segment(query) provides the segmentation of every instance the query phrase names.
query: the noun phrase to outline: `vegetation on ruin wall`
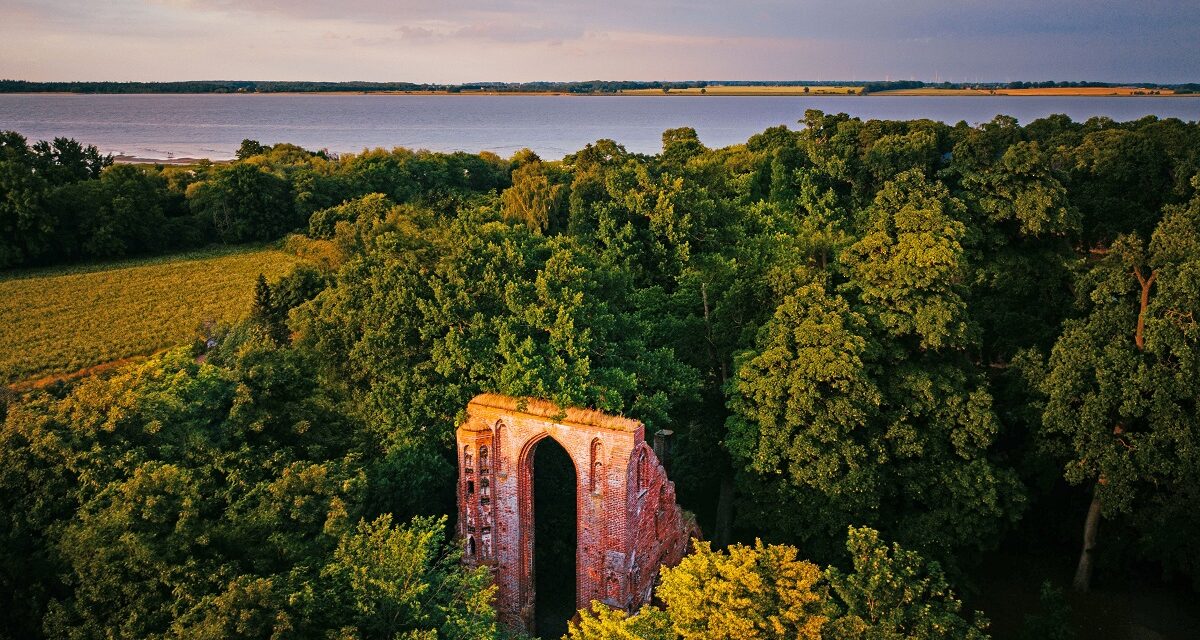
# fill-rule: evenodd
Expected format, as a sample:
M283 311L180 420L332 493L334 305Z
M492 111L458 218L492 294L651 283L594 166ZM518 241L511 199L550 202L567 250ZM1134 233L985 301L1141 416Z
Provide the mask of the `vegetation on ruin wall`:
M55 373L66 373L134 355L145 354L196 339L201 323L231 324L245 317L250 311L256 277L261 273L274 280L283 276L299 259L280 250L252 247L214 249L164 257L85 267L52 268L0 275L0 339L0 383L7 384Z

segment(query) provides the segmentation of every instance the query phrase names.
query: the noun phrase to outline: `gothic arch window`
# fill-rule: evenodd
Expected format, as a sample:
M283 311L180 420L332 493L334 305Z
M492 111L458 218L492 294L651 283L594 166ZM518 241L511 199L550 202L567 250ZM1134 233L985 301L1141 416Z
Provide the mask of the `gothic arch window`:
M476 553L476 545L474 536L469 536L467 542L467 553L469 557L475 557Z
M467 494L470 495L474 494L475 490L474 480L467 480Z
M603 447L599 439L593 439L591 446L591 458L589 484L589 489L594 495L602 492L605 480L603 456Z
M662 530L663 520L667 517L666 512L670 504L667 498L667 484L664 480L659 486L658 491L658 499L654 515L654 522L656 534L662 536Z
M481 446L479 450L479 463L481 470L485 471L488 469L489 455L489 451L487 446Z
M473 460L470 445L465 445L463 449L463 460L464 468L471 470Z
M481 497L486 499L490 497L490 480L486 477L481 479L481 484L480 489L481 493Z
M497 421L493 437L493 465L496 471L500 471L502 462L502 448L504 424L500 421Z
M643 485L643 475L641 461L641 453L634 463L634 487L640 489Z
M649 460L644 447L639 454L636 465L636 486L639 490L646 489L649 483Z

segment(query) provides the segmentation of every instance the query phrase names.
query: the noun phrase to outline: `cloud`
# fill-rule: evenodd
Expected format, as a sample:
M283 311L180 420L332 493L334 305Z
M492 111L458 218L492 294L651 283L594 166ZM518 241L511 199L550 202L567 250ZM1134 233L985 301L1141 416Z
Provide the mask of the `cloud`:
M0 76L40 79L87 78L101 79L276 78L452 81L617 78L640 79L779 79L915 77L954 77L1176 81L1193 80L1200 65L1200 49L1192 45L1194 24L1200 24L1200 3L1159 0L1010 0L1004 3L979 0L739 0L552 0L343 0L337 3L314 0L58 0L0 0Z

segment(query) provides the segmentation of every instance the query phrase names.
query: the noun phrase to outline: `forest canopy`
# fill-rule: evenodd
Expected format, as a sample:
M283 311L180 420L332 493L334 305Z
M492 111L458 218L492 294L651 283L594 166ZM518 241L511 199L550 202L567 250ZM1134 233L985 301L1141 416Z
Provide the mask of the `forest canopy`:
M777 637L869 638L884 637L986 637L986 620L964 608L951 585L969 590L973 567L1005 545L1076 568L1076 589L1145 574L1188 591L1200 583L1200 323L1200 125L1150 117L1133 122L1053 116L1022 125L1003 115L980 125L868 120L808 111L796 129L773 127L739 145L711 150L688 128L665 131L661 154L641 156L603 139L562 159L377 149L335 157L290 146L245 142L236 162L179 167L114 165L94 149L67 138L32 144L11 131L0 136L0 268L100 259L207 244L278 240L305 262L278 281L259 280L253 317L115 374L0 400L0 635L11 637L175 637L498 638L487 576L461 570L445 516L454 513L454 430L470 397L485 391L621 413L676 433L670 476L712 543L662 576L659 607L628 618L597 609L572 629L572 638L701 638L721 604L697 588L735 564L747 583L778 587L746 595L789 621ZM739 622L769 628L756 611Z

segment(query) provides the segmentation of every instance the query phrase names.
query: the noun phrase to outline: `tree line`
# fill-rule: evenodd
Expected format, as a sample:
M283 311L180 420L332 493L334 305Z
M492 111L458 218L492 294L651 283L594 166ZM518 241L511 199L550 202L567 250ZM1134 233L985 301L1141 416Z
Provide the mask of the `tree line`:
M1200 324L1200 125L1169 119L1074 121L1058 115L1021 125L1003 116L977 126L859 119L809 110L797 130L776 126L732 147L709 150L689 128L665 131L661 153L642 156L604 139L562 159L374 150L333 159L286 145L243 144L240 161L176 177L188 215L231 240L279 236L308 263L276 283L259 282L253 317L122 373L7 401L0 460L0 583L12 599L0 615L17 636L481 637L497 636L486 578L453 569L456 550L437 518L454 513L454 430L470 397L485 390L620 413L676 433L670 475L712 542L662 578L658 606L627 619L598 609L575 625L572 638L701 638L733 625L773 637L871 638L876 637L986 637L986 620L964 611L952 585L969 586L972 568L1002 545L1076 568L1075 589L1149 573L1184 590L1200 585L1200 559L1191 543L1200 530ZM119 170L170 184L172 168L101 167L64 185L97 183Z
M218 243L230 244L275 240L302 225L316 211L368 193L382 192L399 202L427 201L502 188L508 183L508 163L493 155L435 154L398 149L391 151L376 150L339 159L286 144L269 147L247 140L237 154L243 161L217 164L206 161L187 166L150 166L114 165L111 157L71 139L62 138L30 144L20 133L0 131L0 268L39 266L84 260L101 260L175 251Z
M32 93L145 94L168 93L247 93L410 92L432 92L491 91L505 93L553 92L562 93L615 93L623 90L702 87L711 83L704 81L626 81L602 80L563 82L545 81L521 82L479 82L456 84L395 82L234 81L119 82L94 81L90 82L40 82L6 79L0 79L0 93ZM830 82L796 82L792 83L731 81L720 83L749 85L764 84L837 84Z
M1083 81L1026 81L966 83L962 82L887 81L835 80L754 81L738 80L640 81L600 80L563 82L545 81L519 82L478 82L455 84L392 82L240 81L111 82L99 81L46 82L0 79L0 93L74 93L97 94L222 93L440 92L485 91L503 93L535 93L610 94L628 90L702 88L712 85L733 86L865 86L863 94L880 91L929 87L949 89L982 88L1001 89L1104 87L1124 87L1130 83ZM1154 89L1170 89L1178 93L1194 93L1200 90L1200 85L1193 83L1132 83L1137 86Z

